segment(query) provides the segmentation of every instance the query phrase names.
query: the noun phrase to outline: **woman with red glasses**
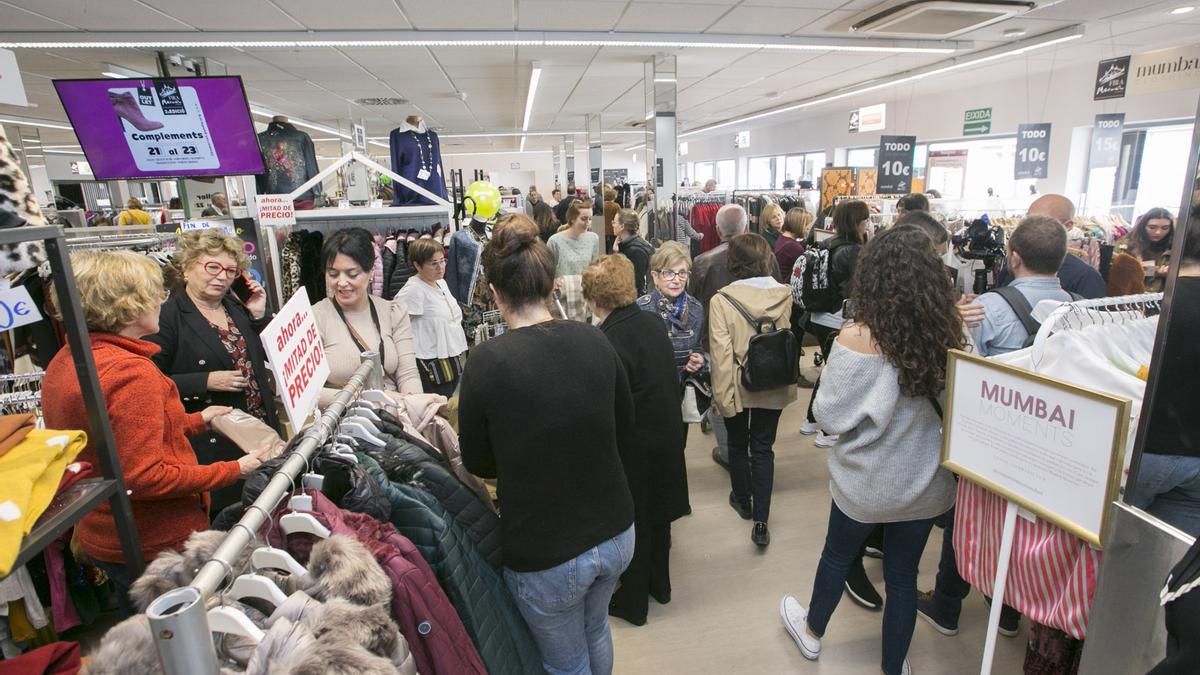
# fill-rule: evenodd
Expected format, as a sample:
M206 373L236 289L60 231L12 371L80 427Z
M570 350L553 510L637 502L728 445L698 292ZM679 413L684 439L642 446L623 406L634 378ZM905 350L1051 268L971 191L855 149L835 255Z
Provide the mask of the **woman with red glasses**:
M278 430L276 407L259 333L270 322L265 291L261 285L247 277L248 298L244 302L229 290L246 272L249 262L240 239L216 229L183 232L171 264L165 270L172 293L160 310L159 332L144 338L162 347L153 359L162 371L175 382L186 412L196 412L212 405L227 406L247 412ZM235 443L214 430L190 438L200 465L239 459L244 453ZM231 504L241 501L242 482L212 492L212 515Z

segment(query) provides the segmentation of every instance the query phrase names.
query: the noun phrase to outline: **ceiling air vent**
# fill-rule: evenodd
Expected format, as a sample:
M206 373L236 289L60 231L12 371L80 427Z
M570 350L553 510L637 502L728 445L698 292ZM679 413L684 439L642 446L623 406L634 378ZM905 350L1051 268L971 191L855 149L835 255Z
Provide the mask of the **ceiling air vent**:
M889 0L829 28L831 32L848 32L864 36L893 38L948 39L1025 13L1037 7L1035 2L1012 0Z
M360 98L355 100L356 103L365 106L395 106L406 105L410 102L408 99L393 97L374 97L370 98Z

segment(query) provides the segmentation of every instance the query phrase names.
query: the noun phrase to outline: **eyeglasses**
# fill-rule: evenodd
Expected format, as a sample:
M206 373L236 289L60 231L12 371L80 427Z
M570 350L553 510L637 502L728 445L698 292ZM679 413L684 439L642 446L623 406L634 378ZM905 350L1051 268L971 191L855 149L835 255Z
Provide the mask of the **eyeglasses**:
M433 260L429 260L426 264L436 268L441 268L447 266L447 261L444 257L443 259Z
M686 270L678 271L667 269L658 270L659 275L666 281L671 281L677 278L681 280L686 280L690 277L690 272Z
M224 274L226 278L230 279L234 278L240 274L240 268L236 266L228 267L224 266L214 261L210 261L204 264L203 268L208 275L215 278Z

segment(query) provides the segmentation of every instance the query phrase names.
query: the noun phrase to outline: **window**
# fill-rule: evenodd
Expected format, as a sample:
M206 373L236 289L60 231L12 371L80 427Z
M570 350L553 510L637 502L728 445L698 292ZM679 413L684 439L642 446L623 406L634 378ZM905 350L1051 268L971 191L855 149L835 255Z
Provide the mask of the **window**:
M873 168L877 166L877 147L870 147L866 148L857 148L849 149L847 153L847 166L851 167L866 168Z
M776 187L774 179L776 157L753 157L748 159L747 179L739 186L746 188L771 188Z
M693 177L693 182L697 183L702 186L709 180L714 178L714 162L697 162L695 165L695 171Z
M1134 210L1129 222L1154 207L1163 207L1174 213L1178 211L1182 193L1188 182L1185 177L1192 132L1191 125L1179 127L1149 128L1147 133L1139 170L1138 187Z
M716 161L715 177L719 188L724 189L731 189L735 188L737 184L736 163L734 159Z

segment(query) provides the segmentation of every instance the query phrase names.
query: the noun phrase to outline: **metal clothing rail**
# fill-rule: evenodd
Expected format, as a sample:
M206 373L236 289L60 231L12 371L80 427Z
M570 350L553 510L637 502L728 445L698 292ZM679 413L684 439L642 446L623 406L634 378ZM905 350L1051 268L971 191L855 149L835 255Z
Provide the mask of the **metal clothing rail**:
M360 366L317 421L303 432L304 437L295 447L253 504L247 507L245 514L229 532L210 560L202 566L190 585L167 592L155 599L146 610L158 654L166 675L215 675L220 671L207 619L206 602L235 572L230 564L253 539L282 499L293 491L296 479L311 463L312 456L333 434L348 406L363 390L381 387L381 364L378 352L364 352Z
M1040 363L1047 339L1050 335L1063 329L1065 324L1069 328L1071 317L1092 319L1091 323L1109 324L1126 323L1135 318L1144 318L1146 309L1160 306L1164 296L1162 292L1082 300L1059 305L1042 323L1031 349L1031 357L1034 364ZM1086 310L1105 310L1099 313L1089 314Z

